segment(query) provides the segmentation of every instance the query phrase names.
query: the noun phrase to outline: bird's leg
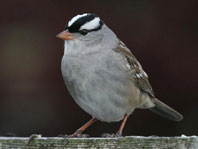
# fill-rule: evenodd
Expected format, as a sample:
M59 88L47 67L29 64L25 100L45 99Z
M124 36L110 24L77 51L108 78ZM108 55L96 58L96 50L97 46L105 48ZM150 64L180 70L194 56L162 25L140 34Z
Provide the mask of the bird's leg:
M84 130L85 130L97 120L96 118L93 118L85 124L77 130L75 130L77 131L73 134L66 137L72 137L70 138L74 137L77 137L81 135Z
M108 138L117 137L121 137L122 136L122 132L127 120L128 116L129 115L125 114L120 127L116 134L107 134L109 133L102 134L102 137Z
M122 132L127 120L128 116L129 115L125 114L120 127L116 134L116 136L122 136Z

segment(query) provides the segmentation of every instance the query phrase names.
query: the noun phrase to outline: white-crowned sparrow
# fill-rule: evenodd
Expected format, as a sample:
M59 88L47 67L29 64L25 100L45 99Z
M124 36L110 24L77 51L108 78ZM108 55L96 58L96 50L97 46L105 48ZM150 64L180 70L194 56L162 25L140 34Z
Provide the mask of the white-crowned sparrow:
M179 121L184 117L176 111L160 101L155 97L147 75L138 61L131 52L119 38L115 35L113 31L104 24L102 20L94 14L86 13L74 17L69 21L64 31L56 36L64 40L64 55L63 55L61 68L63 77L67 88L77 104L86 112L93 116L93 117L90 121L80 128L71 136L74 137L80 134L90 125L97 120L108 122L113 122L123 120L119 130L116 135L122 135L122 131L128 116L137 108L149 109L154 112L171 120L175 121Z

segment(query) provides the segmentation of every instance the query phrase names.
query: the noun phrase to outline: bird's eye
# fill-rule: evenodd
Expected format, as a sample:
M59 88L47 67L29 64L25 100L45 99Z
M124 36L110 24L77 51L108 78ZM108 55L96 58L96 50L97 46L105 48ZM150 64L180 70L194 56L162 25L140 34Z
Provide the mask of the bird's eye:
M89 31L85 29L84 29L79 31L81 33L79 34L86 35Z

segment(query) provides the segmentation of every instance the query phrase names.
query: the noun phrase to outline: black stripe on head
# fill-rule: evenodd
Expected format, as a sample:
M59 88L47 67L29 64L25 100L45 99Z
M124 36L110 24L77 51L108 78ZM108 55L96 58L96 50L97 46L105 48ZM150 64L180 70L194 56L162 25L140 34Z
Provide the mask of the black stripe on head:
M65 29L66 29L70 30L68 31L72 33L79 32L81 32L79 30L81 26L82 26L86 23L89 22L97 17L95 14L88 14L85 16L83 16L77 19L74 23L69 26L67 25ZM103 23L100 19L100 24L96 29L88 30L90 31L94 31L98 30L102 27Z

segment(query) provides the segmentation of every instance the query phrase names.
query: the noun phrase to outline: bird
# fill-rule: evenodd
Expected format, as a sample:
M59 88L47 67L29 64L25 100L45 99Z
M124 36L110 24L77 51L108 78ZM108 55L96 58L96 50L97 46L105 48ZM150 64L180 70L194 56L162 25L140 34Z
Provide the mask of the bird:
M92 116L91 120L75 131L70 137L77 137L82 135L85 130L97 120L104 122L117 122L122 121L119 129L113 136L121 136L128 117L132 114L135 109L148 109L160 115L173 121L180 121L184 118L180 113L175 110L156 98L153 90L149 82L147 73L143 69L141 65L131 51L101 19L95 13L85 13L74 16L71 20L70 19L61 33L56 36L64 41L64 52L61 63L61 70L64 81L69 92L76 103L86 112Z

